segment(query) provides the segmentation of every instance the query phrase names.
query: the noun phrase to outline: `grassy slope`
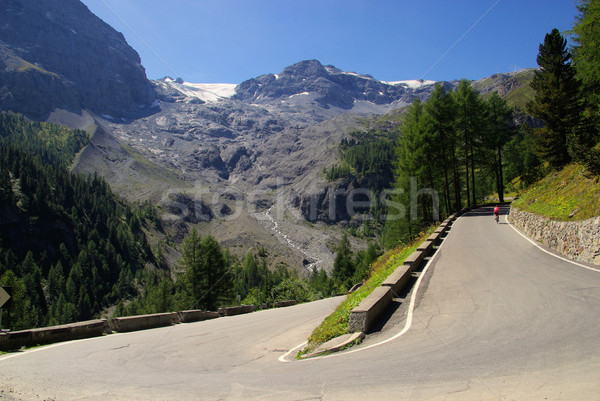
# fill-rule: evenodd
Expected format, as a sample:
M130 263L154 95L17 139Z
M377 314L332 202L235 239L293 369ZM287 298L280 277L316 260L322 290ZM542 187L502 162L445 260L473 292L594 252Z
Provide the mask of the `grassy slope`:
M517 109L525 110L527 104L534 99L535 93L533 89L529 86L534 74L534 70L528 69L516 73L503 82L497 78L491 77L474 83L477 90L481 90L487 87L496 87L496 89L499 93L507 102L509 106L519 108ZM485 97L486 99L489 95L488 93Z
M600 177L589 174L584 167L578 164L567 165L562 171L551 173L528 189L519 199L514 202L513 206L521 210L541 215L557 220L583 220L600 215ZM573 216L568 216L575 212Z

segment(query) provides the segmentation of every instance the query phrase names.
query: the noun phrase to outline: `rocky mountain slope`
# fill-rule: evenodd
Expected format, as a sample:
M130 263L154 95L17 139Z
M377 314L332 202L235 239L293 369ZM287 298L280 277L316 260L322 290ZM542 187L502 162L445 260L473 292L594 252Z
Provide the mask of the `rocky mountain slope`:
M306 60L286 68L279 74L269 74L248 80L237 86L193 84L168 78L153 82L160 102L154 114L127 122L96 118L103 131L94 138L88 154L81 158L76 170L84 172L101 171L118 191L133 199L151 199L164 207L175 225L200 223L226 244L247 249L265 246L275 249L274 254L287 256L276 259L301 269L314 263L330 268L333 260L332 250L342 232L338 228L348 224L353 214L346 209L345 196L356 188L357 182L326 182L323 170L338 161L338 145L349 130L364 129L364 118L407 105L415 98L426 99L434 88L434 82L411 81L392 83L380 82L369 76L342 71L332 66L324 66L316 60ZM130 164L114 155L128 153L136 157ZM139 179L144 162L161 168L146 168L145 179ZM118 148L107 146L108 137L122 143ZM169 187L165 186L164 172L179 178L167 180ZM128 174L122 167L127 165L136 169ZM112 157L115 163L104 163ZM443 83L450 88L456 83Z
M85 109L117 118L147 113L155 97L152 87L147 79L138 55L126 42L122 34L116 31L93 14L79 0L3 0L0 4L0 109L17 111L36 119L46 119L49 113L57 109L64 109L78 113Z
M202 233L212 233L226 246L239 254L266 246L271 264L284 263L304 272L314 264L330 270L334 255L332 250L342 234L341 228L353 224L353 212L346 201L361 184L352 180L326 181L324 171L339 161L339 143L352 130L364 130L369 116L384 114L410 104L416 98L427 99L436 82L420 81L381 82L368 75L344 71L316 60L301 61L276 74L262 75L238 84L196 84L169 78L148 82L138 55L126 42L122 35L96 17L79 0L5 0L0 3L0 109L20 112L34 119L47 120L87 130L92 136L90 143L78 157L73 168L77 172L90 173L97 172L105 177L113 189L131 200L150 200L161 206L172 238L181 241L191 224L200 224ZM502 89L507 95L522 87L526 80L498 73L488 81L477 81L479 91ZM439 83L449 89L455 88L455 81Z

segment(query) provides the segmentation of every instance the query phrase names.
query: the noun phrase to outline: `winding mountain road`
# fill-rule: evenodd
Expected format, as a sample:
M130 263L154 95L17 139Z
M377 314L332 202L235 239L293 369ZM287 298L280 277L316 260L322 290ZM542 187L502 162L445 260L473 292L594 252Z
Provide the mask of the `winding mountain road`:
M0 399L105 400L465 400L592 400L600 398L600 270L571 264L544 252L525 239L501 218L501 224L494 223L490 209L479 209L456 220L445 241L425 270L415 297L416 305L404 305L380 332L370 334L361 346L323 358L283 363L279 361L290 350L305 340L315 326L337 306L340 298L209 321L66 343L0 356ZM406 332L392 341L380 343L402 331ZM406 310L413 310L409 320L405 318Z

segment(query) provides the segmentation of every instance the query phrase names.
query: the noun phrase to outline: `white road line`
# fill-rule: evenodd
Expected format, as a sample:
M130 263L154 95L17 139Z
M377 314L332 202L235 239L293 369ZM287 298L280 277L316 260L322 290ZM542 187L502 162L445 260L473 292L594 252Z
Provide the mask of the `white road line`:
M514 230L520 235L539 249L544 252L552 256L561 260L586 269L596 272L600 273L600 269L595 268L582 264L561 256L555 254L545 249L538 243L534 240L527 236L518 229L510 222L508 220L507 216L505 216L505 220L510 226Z

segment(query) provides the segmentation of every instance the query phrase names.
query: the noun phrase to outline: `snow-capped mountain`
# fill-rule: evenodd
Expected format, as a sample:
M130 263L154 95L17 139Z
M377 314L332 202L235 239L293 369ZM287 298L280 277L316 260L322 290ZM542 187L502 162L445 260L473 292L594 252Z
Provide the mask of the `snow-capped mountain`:
M411 102L414 97L426 96L433 87L434 81L424 82L420 85L408 85L406 81L399 81L395 83L380 82L369 75L365 75L343 71L331 65L323 66L318 60L306 60L288 67L278 74L267 74L243 82L236 89L236 93L233 98L247 102L262 104L277 101L286 102L291 100L296 101L304 96L321 108L335 107L349 111L362 102L366 102L376 105L387 105L394 107Z

